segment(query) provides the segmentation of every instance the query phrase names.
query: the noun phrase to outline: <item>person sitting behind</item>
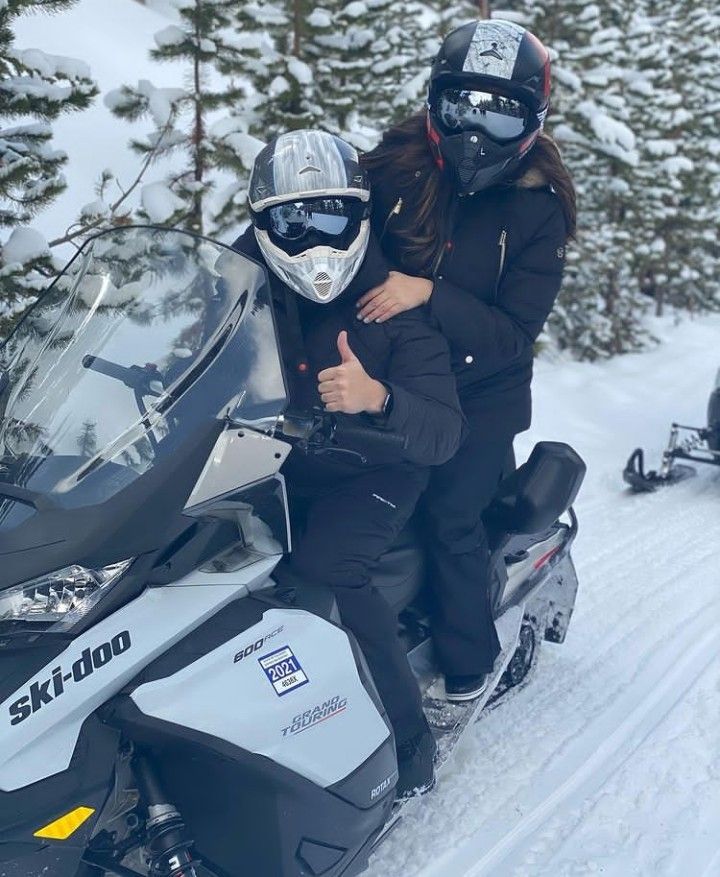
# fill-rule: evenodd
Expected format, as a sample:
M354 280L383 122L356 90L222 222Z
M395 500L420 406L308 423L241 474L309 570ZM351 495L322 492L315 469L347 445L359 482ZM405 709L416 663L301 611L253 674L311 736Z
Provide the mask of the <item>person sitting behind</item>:
M283 466L293 518L302 508L305 529L294 537L294 552L280 563L274 575L280 586L324 585L333 591L342 620L359 642L393 727L397 746L399 778L396 793L401 796L433 787L435 744L423 712L420 693L399 636L396 616L372 584L373 569L406 524L428 482L430 467L448 461L459 447L463 422L446 342L419 309L383 324L364 324L356 319L356 299L388 277L388 267L370 230L370 189L354 148L337 137L320 131L295 131L279 136L259 153L252 171L248 193L252 224L232 247L269 267L272 297L293 411L316 407L406 436L406 449L392 460L361 465L360 454L306 455L294 448Z

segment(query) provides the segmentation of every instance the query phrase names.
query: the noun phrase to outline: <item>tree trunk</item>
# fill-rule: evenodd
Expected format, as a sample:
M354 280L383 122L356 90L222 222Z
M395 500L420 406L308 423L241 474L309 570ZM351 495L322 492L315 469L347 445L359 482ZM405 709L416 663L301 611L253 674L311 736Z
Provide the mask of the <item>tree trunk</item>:
M490 0L479 0L478 4L479 8L479 12L480 18L484 19L488 19L492 17L491 4Z
M194 155L194 178L196 183L202 183L204 178L204 124L202 102L202 86L201 65L197 50L194 57L193 70L194 104L194 118L192 139ZM191 219L191 230L198 234L203 234L202 195L198 190L193 196L193 203ZM199 47L201 35L199 31L199 24L196 24L196 42Z
M301 40L303 16L302 12L303 0L293 0L293 41L292 52L294 56L299 57L301 49Z

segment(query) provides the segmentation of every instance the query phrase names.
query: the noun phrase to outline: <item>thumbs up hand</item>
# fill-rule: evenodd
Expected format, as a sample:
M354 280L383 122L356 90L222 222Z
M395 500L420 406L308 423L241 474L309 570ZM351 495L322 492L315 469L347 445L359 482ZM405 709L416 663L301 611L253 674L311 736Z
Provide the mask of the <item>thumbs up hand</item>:
M337 337L337 346L341 361L340 365L321 371L318 376L318 390L327 411L354 414L363 412L377 414L381 413L387 396L387 391L384 385L370 377L349 345L347 332L343 330Z

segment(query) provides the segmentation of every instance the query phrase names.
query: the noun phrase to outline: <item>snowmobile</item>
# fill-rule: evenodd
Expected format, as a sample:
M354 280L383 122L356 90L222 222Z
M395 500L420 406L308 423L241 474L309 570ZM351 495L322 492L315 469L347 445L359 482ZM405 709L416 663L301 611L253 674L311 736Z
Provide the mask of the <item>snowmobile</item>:
M375 845L405 812L394 803L397 764L391 727L357 643L343 626L331 594L311 585L291 593L277 588L271 574L292 541L282 465L293 446L308 454L342 450L345 437L339 421L322 412L292 412L288 402L266 274L261 266L225 246L186 232L130 225L93 236L16 326L0 354L0 877L238 877L249 874L265 877L346 876L362 873ZM571 508L586 467L569 445L546 442L503 482L486 519L493 540L494 606L503 646L485 700L495 699L527 679L541 641L563 642L578 588L570 552L578 522ZM411 527L380 565L375 583L393 604L445 759L461 731L485 704L455 707L443 702L433 659L420 544ZM347 427L383 451L404 446L404 437L361 424Z
M674 484L694 476L697 472L694 467L677 461L682 460L711 465L720 466L720 369L707 405L707 425L703 427L694 427L672 422L668 444L662 456L660 467L656 470L645 471L644 453L641 448L635 449L629 458L623 472L624 480L634 492L654 492L658 487Z

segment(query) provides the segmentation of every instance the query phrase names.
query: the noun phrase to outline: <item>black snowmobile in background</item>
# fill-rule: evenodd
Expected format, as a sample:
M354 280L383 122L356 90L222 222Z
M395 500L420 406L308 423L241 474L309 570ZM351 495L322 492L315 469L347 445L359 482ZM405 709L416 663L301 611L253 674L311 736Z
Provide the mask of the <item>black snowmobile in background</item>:
M720 369L708 402L707 413L707 425L703 427L693 427L676 423L672 423L668 444L663 454L660 467L656 470L645 471L644 451L638 447L630 456L623 472L623 478L634 492L654 492L658 487L674 484L694 476L696 472L695 467L677 461L685 461L720 466Z
M343 624L331 593L317 586L282 592L271 578L274 568L292 544L282 465L294 445L308 454L345 451L354 440L383 454L403 446L404 437L356 422L354 429L324 412L290 411L265 269L227 247L187 233L151 227L123 227L93 237L20 322L0 352L0 877L349 877L362 873L374 846L418 798L396 806L397 763L392 730L360 649ZM569 445L545 441L502 483L485 519L492 539L493 605L502 648L484 699L460 706L445 702L432 648L421 536L410 526L380 564L374 582L395 608L443 761L485 704L527 681L542 640L564 641L578 586L570 551L578 526L572 507L586 467Z

